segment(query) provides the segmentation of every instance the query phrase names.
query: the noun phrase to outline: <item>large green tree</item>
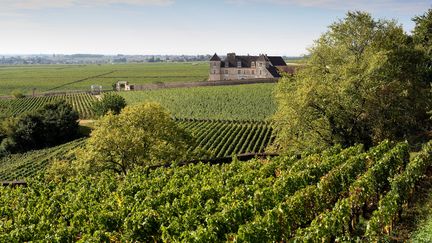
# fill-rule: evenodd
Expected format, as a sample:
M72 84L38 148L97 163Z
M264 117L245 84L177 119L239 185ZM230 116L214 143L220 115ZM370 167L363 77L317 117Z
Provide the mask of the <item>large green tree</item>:
M77 138L78 134L78 113L73 110L72 106L64 101L58 101L46 104L41 108L33 112L27 113L15 118L11 117L2 122L2 131L4 138L1 144L0 149L13 153L20 152L57 145L71 140Z
M176 123L165 109L156 103L144 103L140 105L127 107L118 115L109 113L100 119L95 129L91 134L84 149L77 156L76 167L81 167L85 171L89 171L89 173L110 169L122 174L126 174L132 167L139 166L161 164L184 160L188 157L188 150L194 146L194 141L190 134L180 127Z
M413 20L416 24L413 32L413 39L414 43L418 49L425 52L426 58L427 70L426 77L431 83L432 79L432 9L430 9L422 15L414 17Z
M425 126L426 112L430 106L430 87L419 74L424 72L424 56L422 52L413 48L412 43L401 27L394 21L372 19L370 14L362 12L348 12L345 18L330 25L329 30L318 39L310 50L311 55L307 65L295 75L284 77L279 83L275 92L278 105L278 110L273 118L277 135L275 143L276 148L282 151L323 148L337 143L347 146L360 143L370 146L386 138L400 139Z

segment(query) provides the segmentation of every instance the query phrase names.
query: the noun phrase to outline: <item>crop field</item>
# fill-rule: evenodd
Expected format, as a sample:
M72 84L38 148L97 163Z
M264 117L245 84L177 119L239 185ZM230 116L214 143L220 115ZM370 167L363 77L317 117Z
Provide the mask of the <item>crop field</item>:
M264 152L267 145L271 143L272 139L272 128L268 123L262 122L223 121L211 120L199 121L185 120L181 120L177 122L187 130L192 133L200 147L208 151L211 157L209 158L226 157L234 154L255 153ZM59 146L46 149L32 151L22 154L16 154L0 159L0 180L25 179L23 177L34 176L36 172L44 169L52 159L61 157L71 151L76 147L81 146L85 143L85 138Z
M137 103L149 101L157 102L168 109L174 117L179 118L212 119L261 121L265 120L274 114L276 107L272 97L272 93L274 88L274 84L251 84L247 85L204 87L182 88L141 91L119 92L126 100L128 104L132 105ZM0 109L7 115L18 115L24 112L31 111L40 108L45 104L54 100L63 99L70 103L79 114L81 119L89 119L95 117L91 107L96 98L89 94L70 94L66 95L38 97L28 97L28 98L0 100Z
M124 92L118 93L125 98L128 104L132 104L147 101L152 101L157 102L168 109L175 117L182 118L211 119L234 120L253 120L258 121L265 120L275 113L276 107L272 94L275 84L250 84L246 85L205 87L166 89L144 91Z
M272 128L268 123L262 122L225 121L209 120L205 120L201 121L179 121L179 124L192 133L192 134L197 140L200 147L212 153L212 156L217 158L230 156L234 154L255 153L264 152L267 145L271 143L272 139Z
M195 63L167 63L123 64L85 65L43 65L9 66L0 66L0 95L10 95L12 91L17 90L30 95L35 87L37 93L57 91L80 90L90 90L90 86L94 84L98 85L102 85L104 90L112 90L112 85L120 80L128 81L133 84L142 84L162 82L171 82L202 81L208 79L208 65L205 61Z
M235 161L220 165L199 164L146 171L140 169L130 172L121 181L114 175L105 174L96 178L78 177L68 181L47 183L39 180L29 180L28 188L0 187L0 209L3 213L0 223L0 240L5 241L25 241L51 239L59 241L72 241L78 237L89 241L163 241L167 242L182 241L219 242L223 241L260 242L304 241L311 242L352 241L376 241L391 234L391 227L398 218L398 213L407 201L416 182L420 180L431 160L432 144L426 144L421 152L410 159L406 143L393 144L386 141L366 152L361 145L345 149L335 147L318 154L312 154L301 158L284 156L266 160Z
M66 159L70 158L74 149L78 147L83 145L85 140L79 139L74 141L54 147L49 148L40 150L30 151L26 153L20 154L14 154L0 159L0 181L8 180L23 179L30 176L33 176L37 173L45 170L46 166L54 159Z
M50 102L57 100L64 100L73 106L74 110L78 112L81 119L86 119L94 117L94 114L92 108L93 102L97 100L95 96L86 93L82 94L72 94L56 96L32 97L26 98L14 99L0 100L0 110L4 112L4 115L9 116L15 116L27 112L36 110L40 108L44 105Z

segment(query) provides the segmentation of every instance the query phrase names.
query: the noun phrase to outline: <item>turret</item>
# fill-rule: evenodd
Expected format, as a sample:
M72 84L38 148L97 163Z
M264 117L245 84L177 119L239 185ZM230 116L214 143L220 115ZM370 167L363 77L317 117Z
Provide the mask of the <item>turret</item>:
M221 80L221 60L216 53L215 53L210 60L210 66L209 81Z

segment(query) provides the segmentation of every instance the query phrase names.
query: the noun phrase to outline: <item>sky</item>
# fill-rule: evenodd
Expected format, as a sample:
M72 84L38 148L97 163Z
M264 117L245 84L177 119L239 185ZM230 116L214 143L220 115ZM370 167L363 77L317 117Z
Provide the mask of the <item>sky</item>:
M159 54L191 55L235 52L242 55L265 53L271 55L299 56L307 54L307 50L320 35L325 32L330 24L344 17L348 10L368 11L375 18L396 19L408 33L415 27L410 18L422 14L432 6L432 0L264 0L91 0L0 0L0 54L73 54L77 53L100 54L154 55Z

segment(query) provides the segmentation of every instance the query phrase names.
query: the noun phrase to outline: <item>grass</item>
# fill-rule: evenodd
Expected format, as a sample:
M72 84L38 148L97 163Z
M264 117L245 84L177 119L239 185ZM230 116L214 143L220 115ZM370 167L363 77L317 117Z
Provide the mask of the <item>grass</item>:
M103 86L103 89L111 90L113 84L120 80L126 80L133 84L143 84L159 82L170 82L201 81L206 80L208 76L208 64L204 62L197 63L157 63L135 64L117 64L113 65L109 64L97 65L42 65L16 66L0 66L0 95L10 95L12 91L17 90L30 95L35 87L37 93L56 91L81 90L90 90L90 86L94 84Z
M403 211L400 223L396 226L396 230L397 234L395 235L394 239L401 242L403 241L418 242L432 242L432 170L429 171L423 180L417 186L415 193L407 208Z

